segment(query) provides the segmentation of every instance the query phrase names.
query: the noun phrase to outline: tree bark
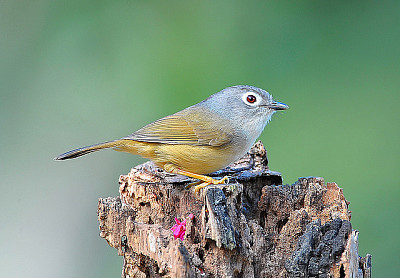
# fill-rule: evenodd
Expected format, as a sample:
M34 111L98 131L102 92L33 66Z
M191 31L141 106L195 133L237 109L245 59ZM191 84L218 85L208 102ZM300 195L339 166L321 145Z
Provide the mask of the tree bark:
M148 162L133 168L129 174L120 176L120 197L99 198L98 217L100 224L100 236L124 258L122 277L301 277L371 277L371 256L367 255L362 259L358 254L358 231L352 229L350 221L351 213L348 209L349 202L344 198L343 191L334 183L325 183L323 178L317 177L300 178L293 185L283 185L280 173L269 170L266 151L261 142L257 142L245 157L214 175L218 177L226 175L230 176L230 183L221 185L211 185L196 193L192 189L185 189L185 185L194 181L185 177L168 173ZM175 223L175 218L186 222L184 240L174 238L171 228Z

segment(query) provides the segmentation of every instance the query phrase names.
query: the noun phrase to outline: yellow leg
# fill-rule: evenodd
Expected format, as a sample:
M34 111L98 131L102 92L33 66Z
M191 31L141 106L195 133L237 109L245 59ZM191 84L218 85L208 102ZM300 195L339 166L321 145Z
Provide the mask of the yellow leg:
M188 185L187 188L189 188L194 185L195 185L195 192L197 192L201 189L211 184L224 184L225 182L229 182L229 178L226 176L220 180L214 179L208 176L202 175L197 174L177 169L173 169L173 173L182 175L197 179L198 179L203 182L202 183L198 185L197 184L198 182L193 183Z
M204 182L202 182L202 183L196 186L195 187L195 193L199 192L201 189L211 184Z

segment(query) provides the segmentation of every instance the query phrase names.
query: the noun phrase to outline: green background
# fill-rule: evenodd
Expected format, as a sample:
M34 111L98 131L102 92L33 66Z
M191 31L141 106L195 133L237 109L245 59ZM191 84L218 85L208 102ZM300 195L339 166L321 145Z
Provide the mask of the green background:
M288 104L291 109L276 114L260 138L267 147L271 169L283 173L285 183L292 183L302 176L322 176L327 181L337 182L350 202L353 228L360 230L360 255L373 254L373 277L399 277L400 226L399 171L400 5L399 1L91 1L10 1L0 1L0 159L1 206L0 215L0 277L120 277L122 258L100 238L96 213L98 197L118 196L118 177L145 160L135 156L111 151L105 151L67 162L53 162L53 157L73 148L122 137L152 121L185 108L228 86L240 84L254 85L268 90L277 100Z

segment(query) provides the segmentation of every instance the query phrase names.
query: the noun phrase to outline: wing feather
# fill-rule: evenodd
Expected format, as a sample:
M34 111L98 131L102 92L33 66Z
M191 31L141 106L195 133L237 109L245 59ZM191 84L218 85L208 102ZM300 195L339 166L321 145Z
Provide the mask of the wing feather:
M191 107L191 109L186 109L173 115L167 116L147 125L130 135L121 139L127 139L145 142L161 143L168 144L204 145L215 146L221 146L229 142L232 138L233 134L231 130L226 127L226 122L221 118L212 113L204 111L204 109L196 109L195 107Z

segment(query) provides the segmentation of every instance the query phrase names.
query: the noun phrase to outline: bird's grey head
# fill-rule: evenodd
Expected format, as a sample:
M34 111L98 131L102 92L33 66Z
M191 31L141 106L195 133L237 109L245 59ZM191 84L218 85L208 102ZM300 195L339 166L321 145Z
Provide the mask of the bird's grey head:
M245 85L239 85L226 88L219 92L211 96L199 104L208 108L218 114L223 118L227 119L233 128L238 131L241 131L244 136L248 138L249 142L258 138L266 125L270 120L272 115L279 110L285 110L289 108L286 104L275 101L267 91L256 87Z
M243 117L241 118L250 120L256 118L261 118L266 119L266 123L269 121L273 113L279 110L285 110L289 108L286 104L275 101L267 91L256 87L245 85L238 85L236 86L228 87L206 99L207 106L212 106L214 111L218 111L223 115L230 117Z
M217 115L225 121L225 126L221 129L227 129L234 134L234 142L238 144L243 151L238 153L238 158L245 154L254 142L260 135L271 118L272 114L279 110L285 110L289 108L286 104L275 101L269 93L262 89L251 86L243 85L239 85L226 88L194 106L205 107Z

